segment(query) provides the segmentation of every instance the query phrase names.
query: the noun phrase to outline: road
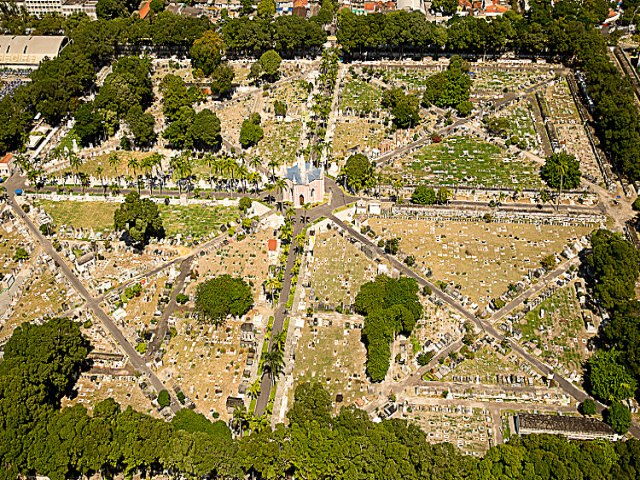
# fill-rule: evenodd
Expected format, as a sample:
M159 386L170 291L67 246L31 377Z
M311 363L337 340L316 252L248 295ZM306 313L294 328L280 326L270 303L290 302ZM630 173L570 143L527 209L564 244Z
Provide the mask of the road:
M299 211L294 219L293 238L303 231L303 225L314 221L322 217L330 217L332 211L358 199L347 195L332 179L325 177L325 191L331 194L331 202L320 205L308 211ZM298 253L296 248L290 247L284 273L283 284L275 314L269 346L270 349L274 338L283 330L285 318L288 313L286 307L292 287L292 278L291 271ZM267 372L262 374L260 394L256 401L254 415L259 416L265 413L274 383L271 377Z
M176 299L178 294L182 292L186 278L190 273L193 256L191 256L182 261L179 274L174 283L172 293L170 299L163 312L154 332L154 338L150 343L146 355L147 359L151 359L155 353L160 347L168 329L168 321L170 317L177 308L177 304Z
M131 364L136 370L146 375L156 392L167 390L172 398L171 408L175 414L180 408L179 404L172 393L146 364L144 359L138 353L113 321L100 306L100 300L93 297L81 281L73 272L62 257L57 253L48 239L43 236L38 228L25 213L15 200L13 176L6 183L8 202L18 218L22 218L34 238L54 261L60 270L67 278L71 284L85 301L86 305L101 322L128 357Z

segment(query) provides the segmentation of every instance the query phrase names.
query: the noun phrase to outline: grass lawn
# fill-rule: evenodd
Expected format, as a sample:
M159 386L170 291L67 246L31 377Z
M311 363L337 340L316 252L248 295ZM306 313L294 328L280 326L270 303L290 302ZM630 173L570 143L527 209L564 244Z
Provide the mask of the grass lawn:
M285 164L290 164L295 161L300 141L302 125L300 121L285 122L267 121L263 125L265 136L259 143L257 147L258 153L263 159L263 165L267 168L269 163L273 160L277 161L280 165Z
M363 120L362 121L342 122L337 122L334 135L333 146L333 154L335 158L343 158L347 156L347 150L358 146L362 150L366 148L378 148L380 144L385 138L385 131L384 126L374 123L369 123Z
M236 207L209 206L201 205L177 206L173 205L167 206L163 205L159 205L160 211L167 236L171 237L180 234L196 238L204 237L210 234L219 232L220 226L238 218L239 212Z
M480 186L487 187L513 187L520 186L528 188L542 187L538 165L518 158L509 158L498 146L472 138L464 137L452 137L440 143L429 145L418 150L412 155L395 164L389 171L390 176L401 177L410 182L417 181L434 184Z
M158 204L167 236L171 237L180 234L196 238L200 238L212 233L217 233L221 225L238 218L239 213L236 207L193 205L185 206L169 205ZM64 225L97 231L109 231L113 230L114 212L121 204L97 201L61 201L37 200L36 204L43 207L48 214L53 218L54 223L58 226Z
M368 259L364 253L333 231L317 235L316 239L313 262L309 267L311 274L311 284L314 290L317 300L332 305L349 304L353 303L361 285L366 282L375 278L377 268L374 262Z
M109 179L121 176L129 176L134 177L134 171L128 167L129 158L134 157L140 162L143 158L150 156L153 152L127 151L117 151L116 154L120 160L119 164L112 166L109 162L110 155L106 154L95 157L85 159L77 171L97 178L97 169L99 165L103 170L101 177ZM76 174L76 170L69 167L59 172L59 177L67 173ZM143 173L142 169L137 168L135 174L138 175Z
M299 340L296 349L296 359L293 370L294 386L290 391L292 396L295 390L295 386L305 382L320 382L333 398L338 394L342 394L344 398L343 404L336 404L336 411L343 405L350 405L357 399L367 394L367 387L371 384L366 377L364 364L366 356L365 348L360 338L362 332L358 329L344 330L344 320L350 318L339 315L332 315L332 326L327 325L324 319L322 326L314 327L306 325L302 328L302 335Z
M51 216L55 225L59 227L63 225L76 228L91 229L95 231L110 231L113 229L114 215L115 210L119 207L118 203L101 202L97 201L79 202L81 201L55 201L39 199L35 201L35 205L43 207L46 212Z

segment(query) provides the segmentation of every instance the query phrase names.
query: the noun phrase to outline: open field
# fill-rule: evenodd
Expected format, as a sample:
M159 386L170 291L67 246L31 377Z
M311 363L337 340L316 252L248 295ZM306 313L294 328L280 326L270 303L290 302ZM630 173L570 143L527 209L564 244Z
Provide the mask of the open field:
M159 205L160 212L165 230L168 237L174 237L179 234L184 238L188 236L197 239L219 232L220 226L238 218L239 212L236 207L201 205L178 206L174 205Z
M541 147L539 142L529 101L525 99L510 107L503 110L492 118L501 118L505 128L501 131L501 135L506 139L508 144L513 144L524 150L536 151L540 151Z
M531 375L531 367L527 364L518 356L510 351L505 355L498 351L495 345L483 344L477 351L473 353L473 358L466 359L459 364L449 373L442 378L442 381L449 381L469 383L496 384L504 384L508 383L505 379L510 376L515 377L524 377L526 385L541 385L536 375Z
M200 257L194 265L194 269L199 277L198 282L192 282L185 291L192 296L195 292L196 284L210 276L226 274L243 277L247 282L251 283L254 294L254 300L257 304L259 295L262 291L262 283L267 279L268 275L270 260L267 253L267 245L268 239L272 238L271 231L261 230L254 234L250 234L242 241L231 241L228 245L220 247L217 251Z
M174 237L179 234L184 238L189 236L195 239L219 232L221 225L237 219L239 213L236 207L201 205L170 205L158 204L167 237ZM55 225L59 227L63 225L88 230L107 232L113 231L114 213L119 207L120 203L96 201L54 201L39 199L33 203L43 208L52 218Z
M508 156L498 146L471 138L463 137L452 137L440 143L426 146L418 150L411 155L403 158L392 166L385 169L390 176L400 178L409 183L420 182L441 185L462 185L492 187L513 187L520 186L528 188L542 187L538 165L524 159Z
M501 70L497 69L485 69L472 72L471 75L473 81L471 89L472 94L482 95L488 93L497 93L518 92L526 88L552 78L556 75L552 71L544 69L540 70L517 69Z
M531 350L540 349L539 355L550 365L564 367L570 372L581 372L582 364L590 355L587 346L587 340L592 335L587 334L574 285L574 283L557 291L521 319L519 327L522 331L522 338L520 342L529 346Z
M274 102L277 100L283 101L287 106L287 116L298 117L304 115L306 109L305 105L308 97L307 82L303 80L295 80L292 82L283 84L270 91L264 102L264 110L269 113L273 114L274 110Z
M227 413L225 403L228 396L237 396L239 387L243 379L248 380L244 373L247 367L248 349L240 345L240 327L243 321L231 320L218 327L200 324L193 319L178 318L175 324L176 334L167 344L163 360L164 365L159 372L160 377L177 382L185 393L196 405L197 411L212 419L211 413L217 412L224 421L232 416ZM260 345L256 345L255 350L259 351Z
M116 203L94 201L54 201L42 199L38 199L33 202L35 206L42 207L48 215L52 218L53 222L57 227L66 226L71 226L76 229L81 229L106 232L113 231L114 213L120 204Z
M360 338L361 329L346 328L347 321L352 327L354 322L363 322L363 318L358 316L348 316L336 314L322 315L318 326L309 325L308 320L301 330L301 335L298 340L295 352L296 358L293 370L294 384L291 394L295 391L295 385L309 381L319 381L329 393L334 401L338 394L343 395L343 402L335 405L337 412L342 406L354 404L359 399L367 395L370 384L365 373L365 363L366 353L365 348Z
M150 399L145 396L135 379L129 377L109 376L85 374L80 376L75 386L78 394L72 401L65 397L63 399L63 407L75 405L79 404L91 411L97 403L108 398L112 398L121 405L121 409L124 410L130 406L135 410L160 418L158 411L152 404Z
M369 225L378 234L386 238L400 237L400 253L414 256L416 260L415 270L423 275L428 268L433 272L433 281L440 280L459 287L462 294L469 297L475 303L484 304L505 292L509 284L519 281L529 270L539 268L542 257L554 253L559 253L570 240L584 236L590 232L589 227L519 224L416 220L369 218Z
M12 272L17 265L17 261L14 260L15 251L19 246L24 246L26 242L22 235L15 230L8 232L4 227L0 226L0 276Z
M372 261L358 248L334 231L317 234L315 244L313 261L308 266L311 276L311 286L315 294L317 301L336 306L343 304L348 305L352 304L362 284L375 278L377 271L377 264Z

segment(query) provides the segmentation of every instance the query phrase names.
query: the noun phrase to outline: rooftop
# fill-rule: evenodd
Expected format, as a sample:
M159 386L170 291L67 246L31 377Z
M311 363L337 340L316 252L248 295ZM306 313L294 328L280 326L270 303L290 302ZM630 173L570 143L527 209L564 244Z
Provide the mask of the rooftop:
M13 154L11 153L7 153L5 156L0 159L0 163L2 164L6 164L10 163L13 157Z
M311 163L304 163L304 171L302 172L299 164L287 168L286 174L286 178L291 181L295 184L298 185L306 183L309 183L322 178L322 169L318 167L314 167ZM306 172L307 181L305 182L303 181L303 177Z
M67 42L67 37L63 36L22 36L0 35L0 65L4 64L9 65L37 65L46 58L54 58L58 56L60 52Z
M614 432L610 426L598 420L591 418L532 414L519 414L518 416L520 429L553 431L567 434L576 433L582 433L606 435L613 435Z

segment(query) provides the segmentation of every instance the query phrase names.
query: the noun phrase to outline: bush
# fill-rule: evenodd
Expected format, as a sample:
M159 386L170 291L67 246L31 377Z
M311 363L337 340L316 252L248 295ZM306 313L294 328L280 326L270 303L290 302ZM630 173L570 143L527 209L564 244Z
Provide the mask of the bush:
M604 419L613 429L617 434L626 434L631 424L631 412L626 406L619 402L614 402L605 412Z
M176 302L181 305L182 305L186 304L189 300L189 296L185 294L181 293L176 296Z
M585 401L581 403L579 407L579 411L584 415L588 416L595 415L597 410L595 401L591 399L586 399Z
M248 197L242 197L239 201L238 208L244 213L245 213L250 209L252 204L252 200Z
M417 357L417 361L418 365L423 366L427 365L432 359L433 357L433 352L429 351L430 352L425 352L418 355Z
M166 390L162 390L158 395L157 399L158 405L162 408L164 408L170 406L171 402L171 400L169 394Z

